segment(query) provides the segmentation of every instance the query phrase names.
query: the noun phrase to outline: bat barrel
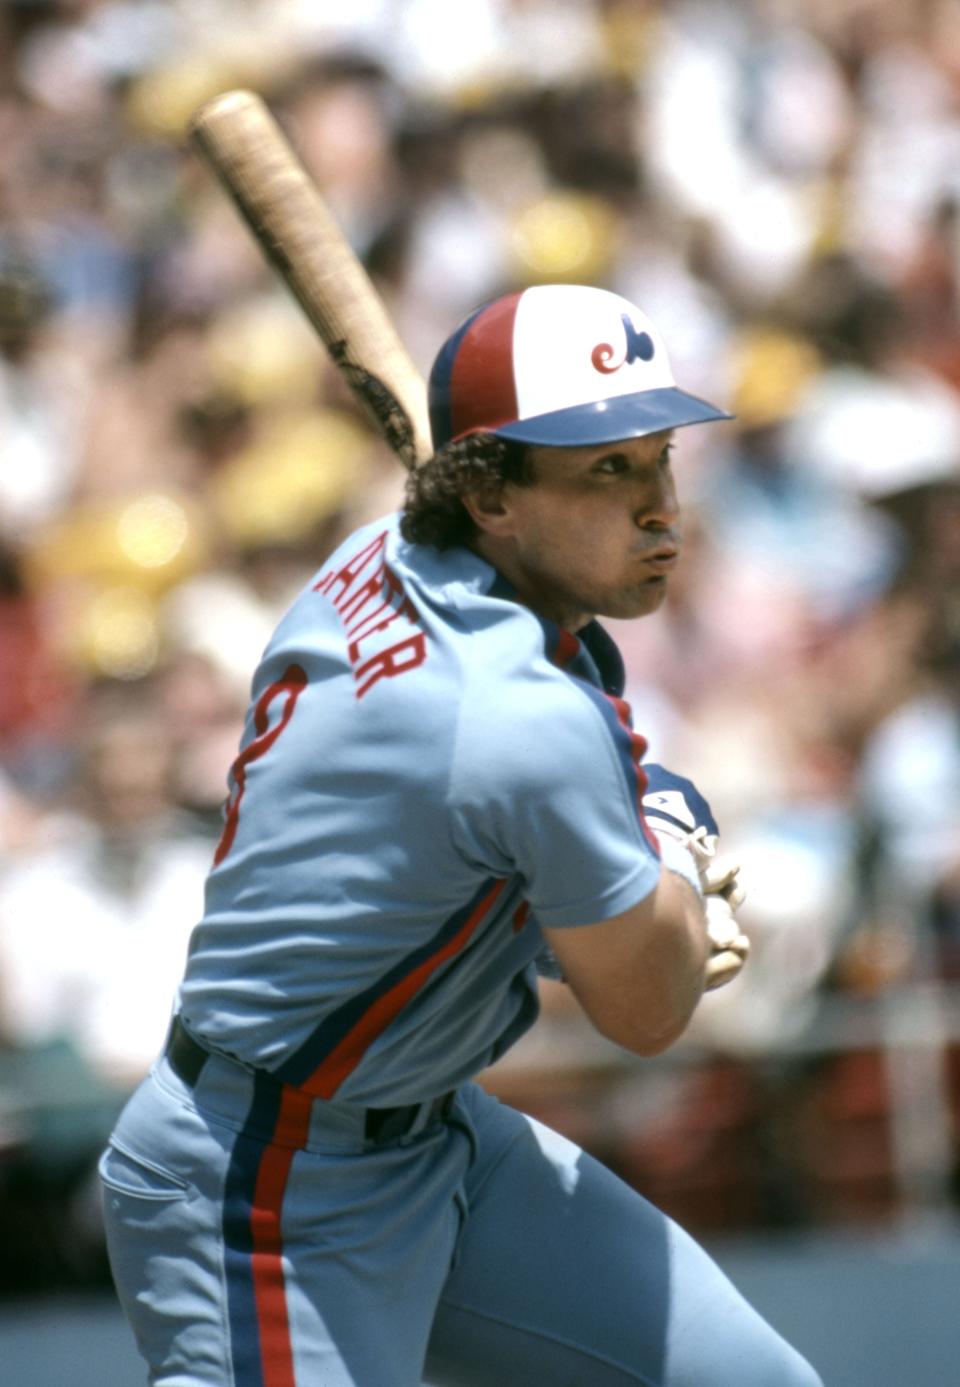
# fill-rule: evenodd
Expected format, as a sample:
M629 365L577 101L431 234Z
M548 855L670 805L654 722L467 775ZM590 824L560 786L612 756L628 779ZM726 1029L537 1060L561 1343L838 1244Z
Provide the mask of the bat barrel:
M397 334L385 306L280 127L260 97L248 91L231 91L214 98L197 112L190 125L190 137L221 180L252 231L267 258L288 285L374 423L408 467L432 454L424 382Z

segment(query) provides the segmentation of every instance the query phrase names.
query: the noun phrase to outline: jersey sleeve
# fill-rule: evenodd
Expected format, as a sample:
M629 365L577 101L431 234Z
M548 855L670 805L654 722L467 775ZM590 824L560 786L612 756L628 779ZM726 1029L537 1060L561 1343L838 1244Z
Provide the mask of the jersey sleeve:
M545 684L532 706L486 707L472 715L463 710L450 799L452 832L458 852L493 875L521 877L528 902L542 925L549 927L578 926L610 918L634 906L656 887L660 871L658 847L644 820L640 803L644 782L637 759L642 746L626 719L626 704L566 681L560 686Z

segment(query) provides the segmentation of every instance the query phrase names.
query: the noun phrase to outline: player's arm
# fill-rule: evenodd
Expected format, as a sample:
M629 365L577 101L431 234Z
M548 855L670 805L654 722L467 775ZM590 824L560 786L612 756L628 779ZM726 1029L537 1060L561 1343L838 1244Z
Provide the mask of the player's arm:
M636 1054L656 1055L670 1046L684 1031L707 985L711 950L702 900L692 886L674 872L664 869L653 892L626 912L595 924L542 931L571 987L592 1023L602 1035Z
M738 880L739 866L715 858L719 830L708 803L691 782L656 765L648 765L644 810L648 828L657 833L664 861L654 891L625 913L593 925L543 930L561 969L591 1020L604 1035L636 1053L658 1054L682 1034L704 991L725 985L738 975L749 953L749 942L739 929L735 913L744 898Z

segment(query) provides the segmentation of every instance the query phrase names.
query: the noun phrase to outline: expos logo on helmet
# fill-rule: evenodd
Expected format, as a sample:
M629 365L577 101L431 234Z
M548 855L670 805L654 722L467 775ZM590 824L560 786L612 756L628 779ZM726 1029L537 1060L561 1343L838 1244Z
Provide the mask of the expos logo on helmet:
M599 343L591 352L591 360L596 370L604 374L611 374L619 370L622 366L638 360L651 361L656 350L653 340L647 331L638 331L629 314L623 312L621 319L626 335L626 349L624 357L619 361L615 361L616 354L613 345L606 343Z
M643 310L610 291L577 285L545 285L507 295L477 309L447 339L434 362L429 384L431 424L435 449L479 430L530 444L565 447L598 445L691 424L732 418L727 412L677 387L660 332Z

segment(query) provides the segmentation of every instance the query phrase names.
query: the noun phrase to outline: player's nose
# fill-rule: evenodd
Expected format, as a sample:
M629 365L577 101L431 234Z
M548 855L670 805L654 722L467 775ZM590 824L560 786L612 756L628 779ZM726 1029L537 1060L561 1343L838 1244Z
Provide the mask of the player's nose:
M680 507L674 481L669 471L665 470L658 474L652 490L646 490L643 496L637 499L635 507L635 522L639 528L664 529L671 529L677 526L680 516Z

